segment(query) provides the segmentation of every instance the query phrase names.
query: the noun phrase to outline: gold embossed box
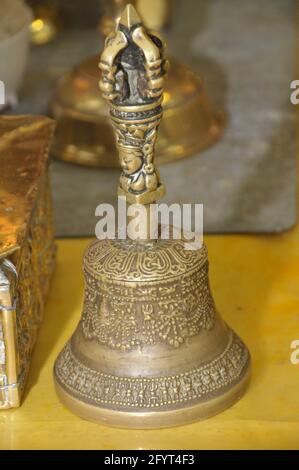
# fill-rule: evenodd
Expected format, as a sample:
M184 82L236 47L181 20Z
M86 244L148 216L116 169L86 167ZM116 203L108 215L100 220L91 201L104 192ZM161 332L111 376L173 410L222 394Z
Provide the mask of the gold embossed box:
M2 116L0 120L0 410L19 406L30 364L31 355L42 319L44 304L54 266L55 250L52 222L51 200L48 171L48 150L54 127L53 121L44 117L22 116Z

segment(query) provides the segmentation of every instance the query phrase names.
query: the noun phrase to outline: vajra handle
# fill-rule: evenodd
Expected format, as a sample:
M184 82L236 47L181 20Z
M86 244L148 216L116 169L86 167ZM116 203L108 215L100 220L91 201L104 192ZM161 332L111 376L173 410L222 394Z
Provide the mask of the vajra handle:
M102 72L102 77L100 83L100 89L110 105L110 114L116 137L122 171L119 186L119 195L125 196L130 203L148 204L155 201L164 195L164 187L161 183L158 172L155 166L154 155L158 129L162 116L163 111L162 107L164 80L169 65L165 57L165 48L161 38L147 31L143 25L133 6L129 4L125 9L114 32L107 37L104 50L101 57L99 65Z

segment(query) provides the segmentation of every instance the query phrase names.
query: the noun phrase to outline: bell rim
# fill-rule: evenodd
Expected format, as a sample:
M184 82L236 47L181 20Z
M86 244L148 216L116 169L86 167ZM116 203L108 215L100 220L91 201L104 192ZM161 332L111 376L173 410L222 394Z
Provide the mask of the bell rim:
M152 407L143 406L131 408L128 404L119 406L112 403L89 400L87 391L78 395L68 378L65 384L60 371L59 361L67 361L69 342L60 354L54 366L54 381L58 397L62 403L74 413L87 420L104 424L114 427L119 427L137 429L151 429L178 426L205 419L223 411L231 406L240 399L245 392L249 382L251 367L251 355L246 345L236 333L229 328L231 339L231 345L226 347L223 352L212 360L199 366L199 370L212 371L217 361L223 367L222 359L227 358L227 365L231 368L235 367L236 375L229 374L219 388L204 390L203 394L199 395L190 402L189 399L177 400L171 405ZM230 363L231 359L229 353L232 345L238 345L242 352L242 356L237 355L238 359L235 366ZM120 388L122 379L134 382L144 380L149 382L156 377L127 377L114 376ZM177 378L183 376L191 376L191 382L194 383L194 374L197 369L193 368L177 375ZM171 376L161 377L157 376L157 380L175 378ZM97 371L98 376L108 376ZM84 365L85 370L91 370ZM73 369L69 365L69 370ZM146 388L143 383L142 388Z
M99 407L80 400L69 393L59 383L54 372L54 382L57 396L63 405L73 413L81 418L94 423L110 427L129 429L157 429L168 428L187 425L196 422L202 421L217 415L239 402L248 389L251 375L251 359L249 354L248 360L240 380L227 390L219 395L201 402L189 406L171 410L163 411L150 411L140 412L122 411L106 408Z

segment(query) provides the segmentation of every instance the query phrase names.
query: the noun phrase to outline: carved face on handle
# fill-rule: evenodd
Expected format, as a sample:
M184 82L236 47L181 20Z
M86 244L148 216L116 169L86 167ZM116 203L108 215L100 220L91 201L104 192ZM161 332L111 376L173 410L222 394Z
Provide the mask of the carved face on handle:
M120 146L119 147L119 151L120 161L123 171L126 175L131 175L141 170L143 163L143 157L142 150L137 148L124 147Z

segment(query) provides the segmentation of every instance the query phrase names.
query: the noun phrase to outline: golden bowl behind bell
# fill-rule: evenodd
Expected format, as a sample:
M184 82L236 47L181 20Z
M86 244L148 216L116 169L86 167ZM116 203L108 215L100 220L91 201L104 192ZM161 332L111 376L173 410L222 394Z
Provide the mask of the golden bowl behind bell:
M57 129L53 145L52 151L55 156L63 160L83 165L98 167L120 167L113 132L108 116L109 111L106 103L99 92L98 84L101 75L98 66L98 57L91 57L63 77L59 82L51 104L53 114L57 121ZM214 112L201 80L192 70L172 59L164 97L164 115L160 128L157 144L157 163L165 163L192 155L207 147L219 139L222 133L224 122L223 114Z

